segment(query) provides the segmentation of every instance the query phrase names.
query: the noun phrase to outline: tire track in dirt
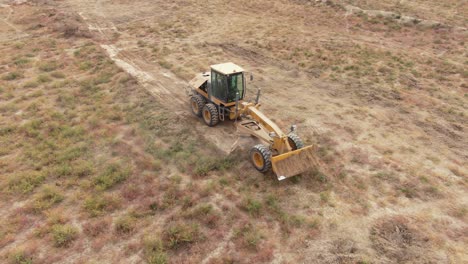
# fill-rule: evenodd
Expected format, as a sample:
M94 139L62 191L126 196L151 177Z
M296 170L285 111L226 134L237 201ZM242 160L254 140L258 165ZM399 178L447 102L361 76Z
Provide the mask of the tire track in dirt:
M10 18L14 11L13 10L10 5L6 4L0 3L0 8L3 8L8 9L8 15L4 18L0 18L0 20L6 24L7 26L15 31L15 37L11 38L2 39L2 42L8 41L12 41L24 38L29 36L30 35L24 32L24 31L20 29L10 22L9 21Z
M120 33L112 21L103 20L106 15L101 11L97 11L100 17L94 19L89 17L82 12L78 12L90 31L97 32L104 41L98 41L99 45L107 54L112 61L119 67L137 80L137 82L161 103L168 111L172 111L181 116L185 119L190 118L194 118L191 114L188 105L188 83L179 79L171 72L151 63L127 50L111 43L110 38L108 34ZM215 128L208 128L200 120L193 128L195 133L202 134L208 141L213 143L218 149L227 154L233 150L232 146L238 139L234 128L228 123L221 123ZM209 133L204 132L209 129Z

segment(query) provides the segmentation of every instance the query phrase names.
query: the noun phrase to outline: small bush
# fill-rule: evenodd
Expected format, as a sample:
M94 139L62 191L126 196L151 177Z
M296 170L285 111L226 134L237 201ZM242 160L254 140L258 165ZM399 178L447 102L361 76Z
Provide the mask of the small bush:
M160 66L161 66L166 69L170 69L174 66L172 64L164 60L160 60L162 61L159 61Z
M146 261L150 264L164 264L168 263L168 261L167 254L165 253L162 241L158 238L146 238L144 241L144 253Z
M250 224L244 224L240 229L236 230L235 229L234 236L235 238L240 240L241 244L246 248L254 250L257 250L259 244L263 238L263 236L259 233L255 227Z
M85 80L80 82L80 92L84 93L89 94L97 93L99 91L99 87L91 80Z
M30 121L29 121L24 124L21 129L22 129L22 132L24 132L26 136L31 137L35 137L39 135L42 122L40 119L35 119Z
M79 65L79 69L85 71L90 69L94 66L93 65L91 62L87 61L85 62L84 62Z
M30 60L26 58L17 58L19 59L15 59L14 62L15 65L20 67L24 66L30 62Z
M52 80L48 75L40 74L42 75L38 75L36 79L37 82L40 83L46 83L51 81Z
M93 84L96 85L107 83L109 83L110 82L113 75L112 73L102 73L97 76L97 77L92 80Z
M72 167L67 163L62 163L50 169L50 174L48 175L52 175L55 177L59 178L66 177L72 175L73 171Z
M200 234L198 225L194 224L177 223L171 225L164 231L163 236L164 245L171 249L177 249L195 242L198 238Z
M262 205L260 201L255 200L251 198L245 198L241 203L241 208L249 213L250 215L255 216L259 216L262 208Z
M62 79L65 78L65 74L63 72L55 71L56 72L52 72L51 75L53 77L58 79Z
M9 258L11 263L14 264L32 264L33 262L33 258L29 256L24 252L23 251L19 251L11 254Z
M278 203L278 200L276 196L270 194L266 197L265 202L268 208L273 209L271 210L276 211L280 210Z
M195 167L194 174L198 176L204 176L208 174L208 172L209 172L214 169L214 163L210 161L206 160L200 159L197 163Z
M94 170L94 168L92 162L86 161L77 161L73 166L73 175L74 175L81 178L81 177L85 177L93 174Z
M115 231L119 234L127 234L131 233L134 229L135 228L136 220L134 217L130 216L123 216L116 221L115 226Z
M201 204L191 210L184 215L185 218L192 219L197 219L205 224L210 227L214 227L217 223L219 219L219 215L214 210L212 205L208 204Z
M226 157L228 158L204 158L198 159L194 170L194 174L198 176L204 176L208 174L208 172L215 170L221 170L219 171L227 170L233 167L234 163L234 160L230 157Z
M36 81L29 81L25 83L23 87L26 88L35 88L40 85L39 84L37 81Z
M114 201L108 198L99 196L95 196L87 198L86 198L84 202L83 208L93 217L100 215L106 210L108 210L115 206L114 203L117 201Z
M96 189L101 190L106 190L123 181L127 179L127 178L130 174L130 170L127 168L123 169L120 165L116 164L111 164L105 169L104 173L101 174L95 178L94 182L96 185Z
M77 238L78 234L78 230L74 227L69 225L65 225L57 224L52 227L52 233L55 247L67 247Z
M149 264L164 264L168 263L167 253L166 255L166 253L162 251L157 251L159 252L154 252L147 256L146 259Z
M4 126L0 127L0 136L6 136L12 134L16 131L16 127L14 126Z
M3 76L2 75L2 79L8 81L20 79L24 77L24 75L22 73L18 72L10 72L8 73Z
M45 178L44 174L40 172L36 171L27 171L29 172L25 172L17 174L12 175L8 183L8 189L13 192L17 193L21 193L25 194L30 192L35 188L44 182Z
M41 192L35 200L33 206L34 211L39 212L43 210L51 208L54 205L61 202L64 198L63 196L56 187L50 186L46 186Z
M46 72L50 72L55 70L59 67L58 66L57 62L53 61L47 61L49 62L45 62L39 63L39 67L38 65L39 70Z
M328 203L330 199L330 197L328 193L326 192L321 192L320 195L320 200L324 203Z

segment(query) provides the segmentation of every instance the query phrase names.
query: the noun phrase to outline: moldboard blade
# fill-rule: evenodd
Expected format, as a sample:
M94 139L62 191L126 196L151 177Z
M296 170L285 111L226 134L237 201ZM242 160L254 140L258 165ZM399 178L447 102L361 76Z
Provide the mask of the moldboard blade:
M309 146L303 148L279 155L275 156L271 158L273 170L277 176L278 180L281 180L297 175L317 166L318 166L318 162L315 153L315 146Z

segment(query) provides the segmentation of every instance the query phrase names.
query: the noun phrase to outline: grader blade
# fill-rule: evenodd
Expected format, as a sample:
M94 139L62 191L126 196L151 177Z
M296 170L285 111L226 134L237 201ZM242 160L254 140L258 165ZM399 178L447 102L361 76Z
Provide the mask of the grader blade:
M278 180L283 180L289 177L297 175L306 171L310 169L318 166L318 162L315 154L316 150L314 146L309 146L303 148L272 157L271 159L273 171L277 176Z

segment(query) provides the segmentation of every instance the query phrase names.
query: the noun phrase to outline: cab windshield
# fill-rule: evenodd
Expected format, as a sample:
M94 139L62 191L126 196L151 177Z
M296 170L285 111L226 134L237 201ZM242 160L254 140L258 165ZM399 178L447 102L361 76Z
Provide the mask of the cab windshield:
M243 98L244 88L244 84L243 73L238 74L229 75L228 78L228 95L227 102L232 102L236 101L236 94L238 91L239 95L239 100Z

